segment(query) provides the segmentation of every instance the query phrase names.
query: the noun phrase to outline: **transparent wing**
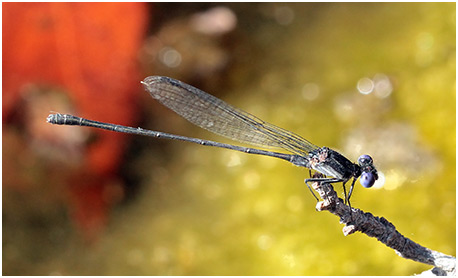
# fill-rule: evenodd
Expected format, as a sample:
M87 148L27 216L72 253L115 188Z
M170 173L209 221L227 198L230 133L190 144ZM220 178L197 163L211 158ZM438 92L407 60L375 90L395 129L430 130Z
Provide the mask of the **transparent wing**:
M194 87L182 82L168 77L150 76L142 82L145 88L153 98L157 100L164 105L192 123L207 130L230 139L258 146L280 148L299 155L304 156L318 147L300 136L262 120L248 113L236 108L217 98Z

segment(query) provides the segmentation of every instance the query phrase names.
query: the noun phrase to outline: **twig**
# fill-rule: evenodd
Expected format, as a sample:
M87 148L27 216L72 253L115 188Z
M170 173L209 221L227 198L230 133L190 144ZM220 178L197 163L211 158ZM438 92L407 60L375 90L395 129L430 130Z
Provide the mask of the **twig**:
M456 258L424 247L407 238L397 231L395 226L383 217L375 217L370 213L354 208L350 209L349 205L345 205L343 200L339 198L332 185L325 183L315 182L310 185L320 196L324 200L317 203L316 210L321 211L326 210L340 217L340 222L344 224L343 232L345 236L349 235L358 231L376 239L393 249L401 257L434 266L427 274L440 276L456 275ZM321 178L324 176L319 173L315 173L313 178Z

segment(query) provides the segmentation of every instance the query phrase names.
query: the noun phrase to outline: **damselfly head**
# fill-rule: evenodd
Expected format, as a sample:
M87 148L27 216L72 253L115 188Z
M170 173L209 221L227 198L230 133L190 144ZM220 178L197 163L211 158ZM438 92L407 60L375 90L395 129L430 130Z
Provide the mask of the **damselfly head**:
M372 158L368 155L361 155L358 159L358 164L361 168L361 173L360 182L363 187L368 188L372 187L375 182L378 178L378 174L373 164L373 162Z

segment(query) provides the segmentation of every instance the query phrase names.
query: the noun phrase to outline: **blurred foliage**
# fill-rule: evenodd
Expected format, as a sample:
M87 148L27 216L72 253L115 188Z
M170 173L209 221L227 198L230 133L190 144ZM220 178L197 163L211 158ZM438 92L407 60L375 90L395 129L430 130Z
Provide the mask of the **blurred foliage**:
M42 202L46 206L66 206L78 230L88 239L95 238L108 222L110 209L122 198L123 193L115 174L122 163L127 136L99 130L91 130L92 142L88 148L88 133L83 129L73 129L66 127L57 130L44 121L50 111L63 111L80 114L103 121L109 120L132 126L138 117L136 101L141 92L136 86L142 75L136 58L143 41L149 14L144 3L4 3L2 12L3 18L3 57L2 108L4 160L3 171L9 174L3 177L4 187L12 194L22 191L24 197L32 203L29 196L55 195L49 202Z

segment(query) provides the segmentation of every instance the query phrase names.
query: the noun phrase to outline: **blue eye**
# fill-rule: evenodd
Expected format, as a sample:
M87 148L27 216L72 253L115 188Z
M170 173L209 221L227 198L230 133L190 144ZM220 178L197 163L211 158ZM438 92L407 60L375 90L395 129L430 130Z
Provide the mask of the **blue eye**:
M370 172L365 172L361 175L360 180L360 182L363 187L368 188L372 187L375 182L376 179L374 175Z
M358 159L358 164L361 166L369 164L372 164L373 162L372 158L368 155L361 155Z

